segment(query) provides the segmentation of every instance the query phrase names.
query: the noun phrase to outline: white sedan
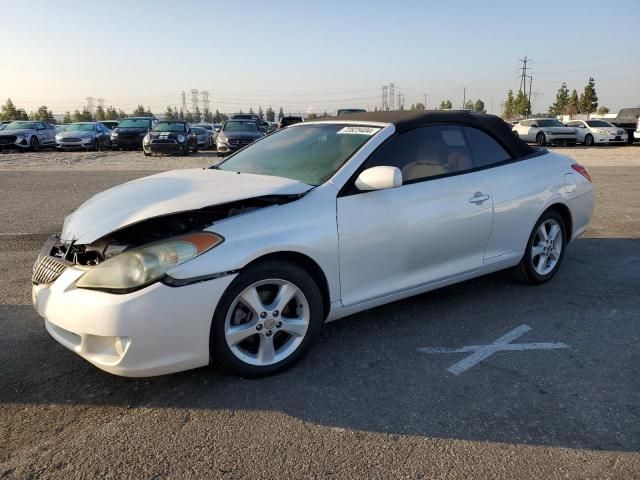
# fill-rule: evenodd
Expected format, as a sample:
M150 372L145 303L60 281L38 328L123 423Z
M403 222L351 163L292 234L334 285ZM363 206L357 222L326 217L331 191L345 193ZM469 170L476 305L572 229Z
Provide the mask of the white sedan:
M61 234L49 238L33 268L33 299L35 307L52 337L99 368L118 375L145 376L164 374L215 363L241 376L262 376L279 372L297 362L318 337L322 324L363 310L500 270L514 267L531 284L547 282L558 272L568 244L586 230L594 205L594 193L588 171L568 157L525 145L499 117L463 112L373 112L293 125L238 151L216 167L162 173L123 184L92 197L65 220Z
M586 147L600 144L611 144L615 143L626 144L629 136L625 130L615 126L606 121L597 119L590 120L574 120L566 123L566 126L574 128L577 133L577 139L579 143L583 143Z

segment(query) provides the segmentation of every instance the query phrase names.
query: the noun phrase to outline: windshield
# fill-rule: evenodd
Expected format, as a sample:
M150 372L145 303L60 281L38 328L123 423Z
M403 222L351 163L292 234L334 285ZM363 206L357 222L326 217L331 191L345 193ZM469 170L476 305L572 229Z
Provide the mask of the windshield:
M566 126L559 121L555 119L543 119L537 121L539 127L564 127Z
M93 131L95 130L95 126L94 124L86 123L78 123L76 124L71 124L66 127L65 131Z
M186 132L185 123L171 122L160 122L155 125L152 129L152 131L157 132Z
M201 135L206 134L206 131L201 127L192 127L191 129L193 133L194 133L197 135Z
M15 121L10 123L3 129L8 130L29 129L35 130L37 125L33 122L19 121Z
M223 131L239 131L258 132L258 127L254 121L238 121L234 120L232 121L228 121L224 123Z
M295 127L279 131L240 151L218 166L221 170L284 177L303 182L309 185L317 186L325 182L363 145L382 128L376 127L348 126L344 124L316 124Z
M601 120L589 120L585 122L587 123L587 125L591 127L601 127L599 128L606 127L613 127L613 125L608 122Z
M149 128L151 125L151 121L148 119L123 119L118 124L118 128Z

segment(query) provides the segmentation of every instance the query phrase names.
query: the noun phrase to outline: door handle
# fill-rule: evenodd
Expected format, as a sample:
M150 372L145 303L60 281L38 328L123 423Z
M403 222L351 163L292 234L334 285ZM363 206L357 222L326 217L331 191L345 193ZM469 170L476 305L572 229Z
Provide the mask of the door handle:
M482 204L482 203L490 198L490 196L481 192L475 192L473 196L469 200L470 203L478 204Z

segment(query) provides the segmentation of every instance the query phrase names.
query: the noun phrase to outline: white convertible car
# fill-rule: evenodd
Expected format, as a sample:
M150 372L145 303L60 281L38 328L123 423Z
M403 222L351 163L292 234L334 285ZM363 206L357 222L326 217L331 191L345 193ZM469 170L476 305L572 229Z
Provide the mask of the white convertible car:
M551 280L561 264L567 245L586 230L594 205L594 190L587 170L569 158L524 144L500 118L461 111L364 113L292 125L243 148L216 167L168 172L136 180L95 195L66 218L61 234L51 237L40 253L33 271L33 302L49 333L59 342L103 370L124 376L149 376L169 373L214 363L245 377L274 374L296 363L318 337L322 324L363 310L502 269L514 268L533 285Z

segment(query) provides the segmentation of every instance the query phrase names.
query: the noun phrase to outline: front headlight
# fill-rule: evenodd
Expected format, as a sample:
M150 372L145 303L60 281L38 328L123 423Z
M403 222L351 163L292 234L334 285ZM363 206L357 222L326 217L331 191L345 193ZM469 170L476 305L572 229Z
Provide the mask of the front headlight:
M182 135L178 135L178 137L177 138L180 143L183 143L185 141L185 137Z
M55 135L55 139L57 140L61 140L62 136L62 135L58 133L58 134Z
M111 138L118 137L118 132L114 131L111 133L111 137L113 137Z
M217 141L221 143L226 144L228 140L223 134L219 134L217 138Z
M145 144L149 144L150 142L150 135L148 134L144 137L143 141Z
M595 133L603 135L609 134L607 133L610 133L605 130L597 129L596 128Z
M129 250L107 260L90 269L77 280L76 287L81 288L104 290L124 293L150 284L165 276L167 271L202 254L223 242L223 238L213 233L201 232L165 240Z

